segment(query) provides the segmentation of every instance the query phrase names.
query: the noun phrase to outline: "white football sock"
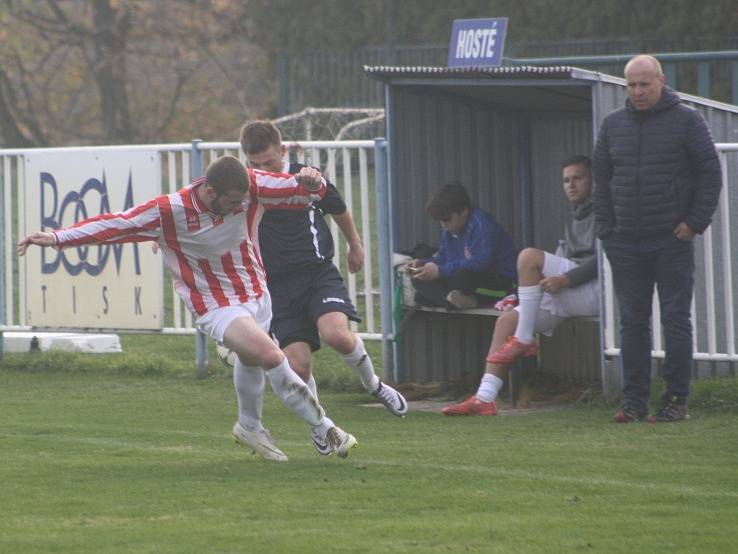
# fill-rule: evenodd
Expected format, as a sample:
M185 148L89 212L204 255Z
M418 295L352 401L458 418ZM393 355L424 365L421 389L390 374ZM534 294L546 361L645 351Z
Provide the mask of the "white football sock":
M266 371L267 376L273 389L282 402L294 413L314 428L323 426L324 420L324 411L308 387L292 369L285 357L280 364Z
M313 375L311 374L306 384L314 396L315 396L316 400L318 400L317 387L317 385Z
M321 424L313 427L313 431L320 439L324 441L327 432L330 428L335 426L334 422L327 416L324 416L323 420Z
M481 381L477 392L475 396L480 400L484 402L491 402L495 400L500 389L502 388L504 381L495 375L490 373L485 373Z
M518 296L519 300L518 319L515 336L520 343L529 343L533 342L533 335L543 292L539 285L525 286L518 287Z
M263 368L256 366L247 366L243 364L237 359L234 366L233 375L233 380L238 402L238 409L239 413L238 418L239 423L248 430L256 431L262 428L261 417L262 419L263 400L265 385L265 376Z
M366 351L364 344L361 338L356 335L357 343L354 351L346 355L340 354L343 361L357 373L365 389L369 392L373 392L379 387L379 379L376 375L374 369L371 359Z

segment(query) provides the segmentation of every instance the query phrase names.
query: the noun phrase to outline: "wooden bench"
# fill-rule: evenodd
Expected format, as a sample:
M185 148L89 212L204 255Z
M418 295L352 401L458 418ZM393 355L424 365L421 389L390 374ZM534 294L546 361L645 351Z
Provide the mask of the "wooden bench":
M507 385L509 400L512 406L516 406L520 393L524 374L534 370L537 366L537 358L533 357L521 359L510 367L508 373ZM429 307L415 304L417 305L411 306L403 305L404 315L400 324L400 329L402 329L404 323L415 311L441 313L452 315L458 314L494 318L500 317L506 312L489 307L450 311L440 307ZM599 317L579 317L570 319L578 321L594 322L595 323L599 321ZM484 360L479 360L480 366Z

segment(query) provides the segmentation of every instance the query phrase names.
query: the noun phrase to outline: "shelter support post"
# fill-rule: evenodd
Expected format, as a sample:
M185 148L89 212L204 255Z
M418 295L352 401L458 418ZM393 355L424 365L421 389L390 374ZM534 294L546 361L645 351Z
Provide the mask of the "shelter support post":
M0 164L0 267L5 267L5 247L4 249L5 240L4 231L5 227L4 190L6 185L3 164ZM4 338L2 328L5 322L5 292L4 271L0 269L0 361L3 357L4 353Z
M386 150L387 141L383 139L376 139L374 147L377 223L380 295L380 302L382 337L382 352L385 375L391 375L393 382L397 382L397 369L394 363L394 333L392 311L392 254L390 246L390 226L389 205L390 201L388 189Z
M207 336L198 329L196 332L196 355L197 377L201 378L205 376L208 363L207 348ZM202 158L202 153L199 149L199 145L202 141L199 139L194 139L192 142L190 156L190 167L191 179L195 179L203 175Z

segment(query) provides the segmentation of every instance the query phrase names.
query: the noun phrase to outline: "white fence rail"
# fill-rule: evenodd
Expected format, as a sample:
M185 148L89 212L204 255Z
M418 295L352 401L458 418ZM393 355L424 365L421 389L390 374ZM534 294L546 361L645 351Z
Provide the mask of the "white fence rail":
M203 168L219 156L229 154L244 158L237 142L211 143L194 141L192 143L115 147L88 147L53 149L22 149L0 150L0 212L2 216L0 259L3 263L3 292L0 304L1 330L28 330L26 303L27 294L25 266L15 254L15 246L19 238L36 229L36 224L27 224L24 217L25 156L32 152L112 151L117 150L153 149L158 152L161 171L161 192L166 193L173 192L192 181L193 156L200 156ZM364 244L365 262L363 270L358 274L349 274L344 260L345 242L338 232L335 222L330 223L336 244L335 262L346 279L351 299L363 320L362 324L351 323L363 338L381 339L381 331L378 327L378 302L376 256L374 195L370 189L373 185L374 151L375 143L371 141L312 141L286 143L290 160L319 167L340 191L353 215ZM166 334L194 334L193 319L167 279L164 287L171 287L162 320L165 324L159 331ZM88 211L88 216L95 215L94 211Z
M695 239L695 257L696 261L695 288L691 312L692 316L694 360L712 362L738 362L736 350L735 323L738 310L734 293L737 284L734 276L738 273L737 261L733 255L733 243L738 244L738 220L733 216L738 208L738 143L722 143L717 145L723 173L723 184L719 204L711 225L702 236ZM605 309L604 327L605 356L620 356L617 328L616 306L610 268L606 257L603 261ZM662 330L658 300L654 294L652 325L652 358L660 359L664 357Z
M738 144L717 144L723 171L723 185L719 206L712 224L704 234L696 239L696 282L692 313L694 333L694 359L698 361L723 362L738 362L735 331L738 308L734 292L738 268L732 245L738 242L738 223L732 215L738 208L738 192L734 189L738 179ZM334 222L330 222L336 243L335 261L345 277L351 298L363 319L362 325L351 324L364 338L381 339L378 299L378 274L376 246L375 196L370 188L374 182L374 141L312 141L286 143L290 160L317 166L337 186L353 215L364 243L366 259L363 271L356 275L348 273L344 258L345 244ZM24 219L23 188L26 182L23 160L30 150L0 150L0 198L2 218L2 286L4 292L0 309L3 319L1 330L21 330L30 328L26 321L26 284L25 265L15 256L15 245L20 237L31 231ZM243 157L239 144L234 142L212 143L196 142L179 144L145 145L140 149L157 149L160 159L162 192L173 192L191 181L192 155L202 156L202 168L223 153ZM617 317L610 268L604 259L604 355L613 357L620 354L616 325ZM165 308L163 334L190 334L195 332L191 315L172 288ZM652 333L653 343L652 358L663 358L664 352L658 303L654 297ZM86 147L54 150L107 150L140 148L139 147Z

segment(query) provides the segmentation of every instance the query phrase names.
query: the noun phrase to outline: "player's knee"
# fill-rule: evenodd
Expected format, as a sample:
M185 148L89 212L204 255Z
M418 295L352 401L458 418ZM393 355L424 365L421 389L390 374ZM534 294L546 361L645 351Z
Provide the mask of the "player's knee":
M517 264L519 268L524 267L536 267L540 265L542 255L542 251L540 249L529 247L522 250L518 255Z
M266 369L270 369L281 364L285 357L282 351L274 345L271 347L266 347L257 354L259 360L258 365Z
M347 328L345 329L334 329L330 330L323 335L323 341L332 348L342 354L350 354L356 348L356 339L353 333Z

